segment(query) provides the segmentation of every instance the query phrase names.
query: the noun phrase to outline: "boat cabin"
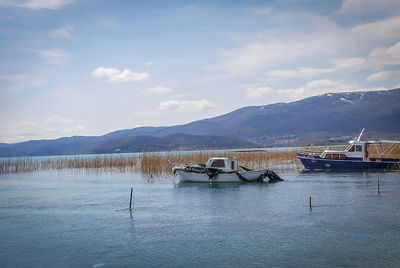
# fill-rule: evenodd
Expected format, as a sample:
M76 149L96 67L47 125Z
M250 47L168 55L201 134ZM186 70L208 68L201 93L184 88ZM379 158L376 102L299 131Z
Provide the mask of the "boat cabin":
M368 148L368 143L367 143L363 141L355 141L353 140L349 142L350 144L346 149L341 151L339 150L324 150L320 156L321 158L330 159L338 159L345 160L357 158L365 161L369 159Z
M354 140L349 141L349 144L344 151L324 150L320 156L321 158L330 159L328 158L337 159L347 160L354 159L362 159L362 161L370 161L370 155L368 150L370 145L376 145L384 143L393 143L395 144L399 142L393 141L364 141L364 133L365 129L362 130L358 137Z
M343 160L354 159L354 158L358 159L362 159L363 161L367 161L369 158L367 147L368 147L368 142L364 141L364 133L365 129L362 129L362 130L358 137L354 140L349 141L349 145L344 151L330 150L325 150L321 153L320 157L326 159L339 159Z
M225 172L239 171L238 170L238 163L236 158L224 157L216 157L214 158L210 158L206 164L207 169L208 168L212 168L219 169Z

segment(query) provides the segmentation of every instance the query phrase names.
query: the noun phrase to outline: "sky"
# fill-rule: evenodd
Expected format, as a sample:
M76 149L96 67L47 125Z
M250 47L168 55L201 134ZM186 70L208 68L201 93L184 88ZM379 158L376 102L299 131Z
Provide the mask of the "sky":
M280 102L289 102L324 93L391 89L400 87L400 0L337 0L205 1L65 0L0 0L0 142L7 143L81 135L102 135L112 131L143 126L166 126L186 123L223 114L245 106L264 105Z

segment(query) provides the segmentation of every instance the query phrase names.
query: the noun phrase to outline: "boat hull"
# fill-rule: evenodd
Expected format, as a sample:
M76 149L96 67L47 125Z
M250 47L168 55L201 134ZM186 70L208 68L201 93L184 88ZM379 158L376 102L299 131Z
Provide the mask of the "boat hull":
M176 170L176 173L180 180L180 181L201 182L241 182L245 180L240 179L238 175L234 172L230 173L221 173L217 174L214 178L210 179L207 173L191 172L186 171L182 170ZM259 180L260 176L262 176L268 170L259 170L255 171L248 171L240 173L239 174L248 181L254 182Z
M400 159L382 159L372 158L368 161L364 161L360 158L361 159L325 159L318 156L297 153L298 157L306 169L370 169L393 170L399 168Z

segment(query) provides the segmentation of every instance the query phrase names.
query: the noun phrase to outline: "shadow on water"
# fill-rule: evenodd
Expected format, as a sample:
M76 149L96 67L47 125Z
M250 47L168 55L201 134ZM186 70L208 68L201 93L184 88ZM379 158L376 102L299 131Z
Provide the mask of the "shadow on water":
M258 182L260 183L254 182L192 182L180 181L177 183L175 183L175 188L209 188L222 189L226 189L237 188L245 186L252 185L260 187L269 185L274 183L264 182Z
M303 169L299 171L299 174L339 174L346 174L344 173L353 174L382 174L382 172L390 172L388 173L399 172L396 170L382 170L384 171L377 169L334 169L316 170Z
M179 181L179 182L175 184L175 188L218 188L222 189L233 188L237 188L241 186L247 184L243 182L223 182L225 183L217 182L191 182Z

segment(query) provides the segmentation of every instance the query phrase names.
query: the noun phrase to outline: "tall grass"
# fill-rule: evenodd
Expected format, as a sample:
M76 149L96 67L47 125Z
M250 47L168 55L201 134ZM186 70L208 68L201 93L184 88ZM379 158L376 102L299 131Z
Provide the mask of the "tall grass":
M173 165L170 163L183 164L194 164L205 163L209 158L221 156L236 157L240 165L253 169L263 169L265 168L275 170L303 168L296 155L296 150L283 150L240 152L227 151L223 152L208 151L157 153L144 153L140 155L132 156L122 155L84 156L80 156L60 158L49 158L44 160L41 158L21 158L5 160L0 160L0 174L28 172L43 170L61 170L74 169L91 171L130 172L139 172L150 175L171 174ZM377 152L375 148L369 147L370 157L376 157ZM398 149L391 152L391 157L400 158L400 152ZM321 147L306 147L305 150L321 150ZM335 149L340 149L336 146Z
M79 156L73 157L40 159L34 158L21 158L5 160L0 161L0 174L28 172L43 170L58 170L75 169L93 171L132 172L141 172L147 174L167 174L172 172L173 163L180 164L192 164L205 163L209 158L214 157L223 156L236 157L240 165L253 169L260 169L264 168L275 169L301 168L301 164L297 158L294 150L288 150L286 151L277 151L237 152L228 151L220 153L209 151L203 151L176 153L146 153L136 156L99 156L89 157Z

